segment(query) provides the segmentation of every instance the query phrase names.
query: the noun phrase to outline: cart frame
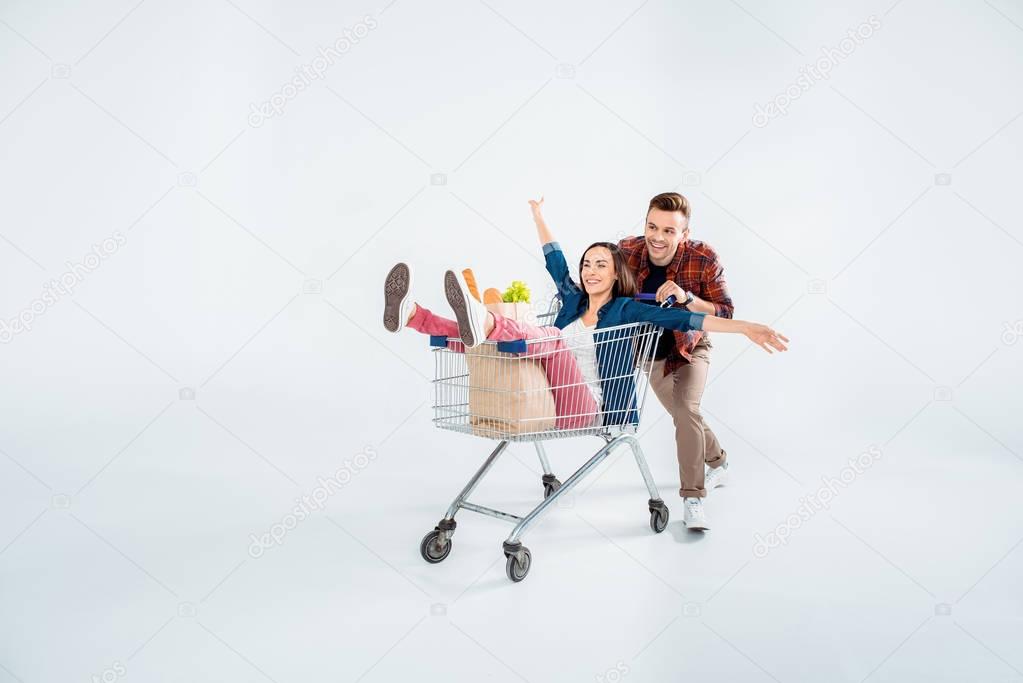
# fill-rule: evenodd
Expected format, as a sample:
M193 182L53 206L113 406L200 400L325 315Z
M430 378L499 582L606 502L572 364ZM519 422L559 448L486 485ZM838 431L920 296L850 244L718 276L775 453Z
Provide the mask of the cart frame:
M467 421L468 407L464 414L454 410L449 388L444 385L451 380L442 371L445 354L457 354L458 339L434 338L431 342L436 347L438 376L435 380L435 424L440 428L499 440L498 444L454 499L435 528L422 539L419 552L428 563L442 562L452 550L452 538L457 527L455 517L459 510L467 510L513 523L514 527L502 546L506 561L506 574L514 583L524 579L532 564L531 551L519 540L531 527L617 449L626 445L632 453L648 491L649 524L654 533L660 533L667 527L669 510L661 498L636 434L645 402L653 356L662 330L646 323L631 323L601 330L617 332L616 344L628 339L640 340L632 346L633 359L631 372L635 394L634 419L616 425L606 426L601 424L575 429L548 429L518 433L503 433L494 429L481 432ZM471 502L469 498L513 440L532 442L543 471L542 479L544 499L525 515L521 516ZM549 440L575 436L598 436L605 444L562 483L553 472L543 442ZM538 320L553 320L559 302L555 298L546 314L537 316ZM468 371L455 377L467 390L472 388ZM502 347L502 351L511 348L523 352L529 344L544 340L523 340L523 347ZM498 347L504 342L483 342ZM631 332L633 336L623 337L621 332Z

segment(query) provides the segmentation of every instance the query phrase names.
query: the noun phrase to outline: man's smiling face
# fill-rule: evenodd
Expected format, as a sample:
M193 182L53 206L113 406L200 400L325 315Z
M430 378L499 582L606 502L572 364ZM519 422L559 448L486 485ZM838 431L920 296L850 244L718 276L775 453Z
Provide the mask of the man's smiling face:
M669 211L653 208L648 211L645 233L646 245L650 261L655 265L664 266L670 263L675 256L678 248L688 239L689 233L688 220L681 211Z

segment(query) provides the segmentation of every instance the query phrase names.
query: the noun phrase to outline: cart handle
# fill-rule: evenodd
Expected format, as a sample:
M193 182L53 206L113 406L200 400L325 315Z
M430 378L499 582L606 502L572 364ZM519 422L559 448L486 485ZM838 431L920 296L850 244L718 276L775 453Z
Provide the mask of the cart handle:
M637 300L656 300L656 293L637 293L634 298ZM662 308L673 306L677 301L676 295L670 295L665 301L660 304Z
M526 353L528 350L527 340L514 340L497 342L497 348L499 352L510 353ZM433 347L446 347L448 342L448 338L444 336L439 336L431 335L429 344ZM637 293L634 298L638 300L656 300L656 294L652 293ZM674 295L670 295L665 301L660 304L663 309L672 306L678 300Z

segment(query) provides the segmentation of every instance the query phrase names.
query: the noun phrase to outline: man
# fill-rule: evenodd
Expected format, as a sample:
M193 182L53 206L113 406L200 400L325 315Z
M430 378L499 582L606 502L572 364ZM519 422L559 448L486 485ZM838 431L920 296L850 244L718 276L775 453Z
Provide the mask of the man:
M705 530L709 528L702 501L708 490L725 483L728 468L727 457L718 440L699 412L709 370L711 343L706 333L701 331L677 332L662 333L650 374L650 383L659 400L673 418L686 526L691 530ZM677 306L725 318L733 318L733 303L728 293L722 267L715 251L707 244L690 238L690 206L686 197L674 192L666 192L653 197L649 202L644 236L622 239L619 244L637 278L640 292L656 294L657 303L675 295Z

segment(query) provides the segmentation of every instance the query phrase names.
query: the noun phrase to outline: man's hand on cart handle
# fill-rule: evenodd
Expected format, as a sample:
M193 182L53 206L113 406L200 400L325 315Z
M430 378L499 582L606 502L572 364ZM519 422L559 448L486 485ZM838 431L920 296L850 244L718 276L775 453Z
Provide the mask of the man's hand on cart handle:
M669 296L673 296L677 301L685 301L688 297L684 289L675 282L670 280L663 283L658 289L656 293L656 300L663 303Z
M652 293L637 293L634 298L638 300L657 300L657 295ZM674 295L669 295L661 304L662 309L673 306L677 300Z

